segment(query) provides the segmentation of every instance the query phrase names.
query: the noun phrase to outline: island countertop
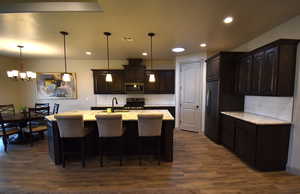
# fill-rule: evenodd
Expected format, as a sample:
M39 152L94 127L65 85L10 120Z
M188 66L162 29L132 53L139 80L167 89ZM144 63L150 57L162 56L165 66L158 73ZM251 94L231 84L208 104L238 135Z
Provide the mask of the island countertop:
M98 114L102 115L117 114L121 114L122 116L122 120L125 121L137 121L138 119L138 114L163 114L163 120L174 120L174 118L170 113L168 110L136 110L120 111L112 113L104 112L100 110L79 110L77 111L73 111L60 113L57 115L76 115L80 114L83 115L83 120L86 121L94 121L96 120L95 115ZM50 121L55 121L54 115L50 115L45 118Z

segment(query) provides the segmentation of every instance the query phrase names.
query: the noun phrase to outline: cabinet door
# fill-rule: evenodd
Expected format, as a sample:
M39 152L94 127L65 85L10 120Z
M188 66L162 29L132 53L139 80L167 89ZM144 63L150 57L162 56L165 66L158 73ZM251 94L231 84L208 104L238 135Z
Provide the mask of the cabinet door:
M206 94L206 107L205 126L205 135L215 142L220 144L219 121L219 81L215 81L211 82L207 82L206 87L207 85Z
M97 94L120 94L124 92L123 87L124 74L122 70L115 70L109 71L111 72L113 81L111 82L107 82L105 81L106 75L109 72L105 70L96 70L98 71L93 71L94 83L94 93Z
M107 82L108 92L109 90L112 94L116 94L123 93L124 89L124 71L120 70L114 70L112 71L111 72L113 81L111 82Z
M251 92L251 81L252 63L252 56L246 56L241 59L239 65L239 77L238 86L238 90L240 94L250 94Z
M235 143L234 144L235 138L235 119L231 117L226 115L222 115L221 126L221 143L226 147L232 151L234 151Z
M160 80L159 71L154 71L154 70L152 71L147 71L145 72L144 87L144 92L147 94L156 94L160 92ZM149 78L151 73L154 73L156 81L154 82L149 82Z
M264 62L262 66L261 81L260 95L276 95L277 82L278 74L278 47L275 47L273 48L268 49L265 51Z
M159 77L160 83L159 81L160 89L160 93L165 94L174 94L175 90L175 71L173 70L161 70L163 71L159 71Z
M235 151L240 158L249 164L253 166L255 165L256 144L256 125L251 124L243 121L237 120L236 123L236 128L235 147Z
M252 72L251 81L252 79L251 86L251 94L255 95L259 95L260 93L261 76L261 72L262 66L264 62L264 51L259 51L261 52L258 52L253 55Z
M210 81L215 80L219 80L220 68L220 56L219 56L217 57L216 57L207 61L207 80Z

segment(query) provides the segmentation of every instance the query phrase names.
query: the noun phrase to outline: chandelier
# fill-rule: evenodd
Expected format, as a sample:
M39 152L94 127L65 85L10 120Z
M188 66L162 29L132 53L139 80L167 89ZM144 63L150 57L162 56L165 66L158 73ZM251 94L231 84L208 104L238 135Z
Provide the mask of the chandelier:
M23 50L24 46L19 45L17 46L19 49L19 54L21 62L21 71L15 70L11 70L7 71L7 76L12 79L17 79L15 80L19 79L25 81L25 80L29 80L36 79L36 73L31 71L24 71L24 66L22 58L22 48Z

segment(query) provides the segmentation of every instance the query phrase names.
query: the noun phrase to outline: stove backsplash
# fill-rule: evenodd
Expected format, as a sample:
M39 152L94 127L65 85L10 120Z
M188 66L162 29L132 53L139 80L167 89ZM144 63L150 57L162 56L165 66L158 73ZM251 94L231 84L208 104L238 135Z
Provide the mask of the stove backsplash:
M173 94L127 94L117 94L115 95L96 95L96 106L111 106L111 101L113 97L116 97L118 99L118 103L120 103L116 106L124 106L126 103L126 98L145 98L145 105L152 106L175 106L175 95Z

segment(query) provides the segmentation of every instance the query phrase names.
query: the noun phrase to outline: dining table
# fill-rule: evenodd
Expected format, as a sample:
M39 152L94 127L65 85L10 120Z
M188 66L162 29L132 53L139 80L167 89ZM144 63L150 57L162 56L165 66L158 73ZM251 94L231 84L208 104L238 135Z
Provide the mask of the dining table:
M19 132L17 135L10 137L9 142L12 144L24 144L28 142L28 135L24 133L22 129L28 126L28 114L30 114L26 111L27 112L8 113L6 113L2 114L2 117L3 123L7 124L9 126L19 127ZM38 113L34 113L31 117L37 120L41 120L44 119L45 116ZM36 139L34 136L34 140Z

